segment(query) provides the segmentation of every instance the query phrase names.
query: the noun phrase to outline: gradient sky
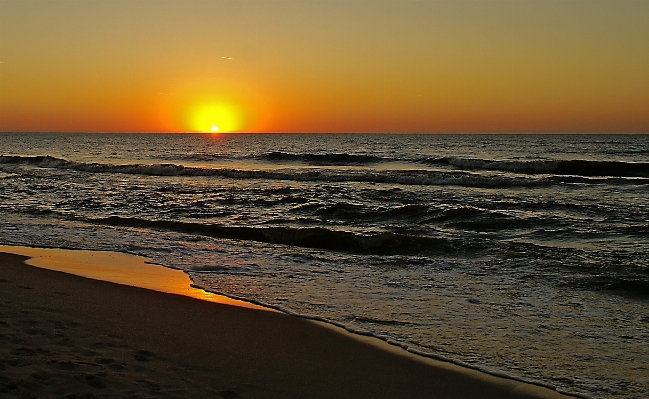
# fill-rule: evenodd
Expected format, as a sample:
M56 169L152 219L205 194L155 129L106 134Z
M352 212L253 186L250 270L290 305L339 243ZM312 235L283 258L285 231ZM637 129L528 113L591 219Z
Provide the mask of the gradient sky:
M649 1L600 0L363 0L172 0L0 0L0 131L206 131L217 125L221 131L309 132L649 132Z

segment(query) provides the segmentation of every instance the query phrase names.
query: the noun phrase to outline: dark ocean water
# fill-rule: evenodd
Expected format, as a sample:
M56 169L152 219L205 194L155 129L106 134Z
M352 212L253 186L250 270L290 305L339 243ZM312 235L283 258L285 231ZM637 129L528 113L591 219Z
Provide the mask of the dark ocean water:
M649 394L649 135L218 135L0 134L0 243L120 251L142 255L168 267L187 270L195 284L209 290L340 325L352 331L375 335L409 350L599 398L641 398Z

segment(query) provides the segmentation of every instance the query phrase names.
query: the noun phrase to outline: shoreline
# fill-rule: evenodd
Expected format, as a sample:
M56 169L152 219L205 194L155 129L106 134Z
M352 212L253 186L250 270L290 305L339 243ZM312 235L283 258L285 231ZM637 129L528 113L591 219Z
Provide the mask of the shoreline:
M61 313L98 336L112 337L113 346L92 349L96 344L83 339L84 334L70 334L68 337L75 345L63 345L69 351L101 352L105 363L71 360L66 361L79 365L72 376L60 374L60 360L52 359L52 350L45 348L32 367L55 368L51 371L29 373L24 377L43 382L34 392L48 389L43 383L58 377L75 387L79 386L78 369L87 362L96 369L110 369L110 365L148 374L147 379L155 382L159 392L173 381L185 389L194 389L182 382L194 378L220 379L218 392L201 384L197 394L213 392L223 397L429 397L434 394L442 398L565 398L568 396L535 384L531 384L484 373L450 363L422 357L382 341L393 350L366 341L379 339L360 336L353 338L336 329L341 329L278 312L265 312L76 276L58 271L45 270L22 263L28 258L0 253L0 288L4 294L3 329L13 325L11 316L18 320L35 308L38 313L46 308L50 312L29 320L39 327L36 336L49 334L57 340L56 320L51 331L43 327L48 314ZM117 395L141 387L137 380L128 385L128 376L104 371L82 383L80 388L108 392L107 389L121 387ZM8 334L20 343L2 358L10 359L13 352L35 348L22 344L33 337L28 329L21 335L19 330ZM19 387L6 392L16 392L24 386L0 377L0 392L13 383ZM140 360L148 358L146 370L140 370ZM104 388L93 387L92 381L103 381ZM0 367L1 375L7 374L7 365ZM18 371L20 362L8 369ZM162 369L175 368L173 375ZM168 387L168 397L176 397ZM33 375L50 376L41 380ZM121 379L121 385L109 383ZM95 311L87 313L86 305Z
M0 253L9 253L28 257L25 263L31 266L70 274L91 279L136 287L172 294L185 296L211 302L261 310L272 310L267 307L209 292L201 288L196 288L186 273L180 270L170 268L150 262L150 259L136 255L107 251L99 251L5 245L0 245Z

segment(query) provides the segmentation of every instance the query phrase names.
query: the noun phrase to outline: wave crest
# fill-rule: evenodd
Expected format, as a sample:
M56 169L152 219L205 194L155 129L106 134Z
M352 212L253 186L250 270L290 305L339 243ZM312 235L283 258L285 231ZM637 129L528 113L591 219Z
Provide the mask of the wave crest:
M524 174L542 174L569 175L589 177L603 176L620 177L649 177L649 163L637 162L611 161L573 160L494 160L474 158L443 157L439 158L433 157L419 160L425 164L449 166L467 170L488 170L514 172Z
M192 222L167 221L151 220L129 217L110 216L110 217L94 219L93 222L112 226L148 228L166 230L183 233L230 239L234 239L286 245L318 249L323 249L372 254L401 254L429 252L442 252L457 251L468 244L455 244L446 239L385 232L368 235L362 235L347 231L332 230L319 227L307 227L303 228L287 227L262 227L228 226L204 224Z

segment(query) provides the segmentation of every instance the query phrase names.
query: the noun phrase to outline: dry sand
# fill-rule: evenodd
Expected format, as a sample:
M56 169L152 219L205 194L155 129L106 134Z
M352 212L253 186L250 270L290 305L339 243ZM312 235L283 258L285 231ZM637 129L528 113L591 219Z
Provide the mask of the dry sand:
M309 321L279 313L213 303L198 299L96 280L25 265L23 256L0 254L0 397L43 398L145 398L149 397L204 398L567 398L551 390L488 375L456 366L383 349Z

